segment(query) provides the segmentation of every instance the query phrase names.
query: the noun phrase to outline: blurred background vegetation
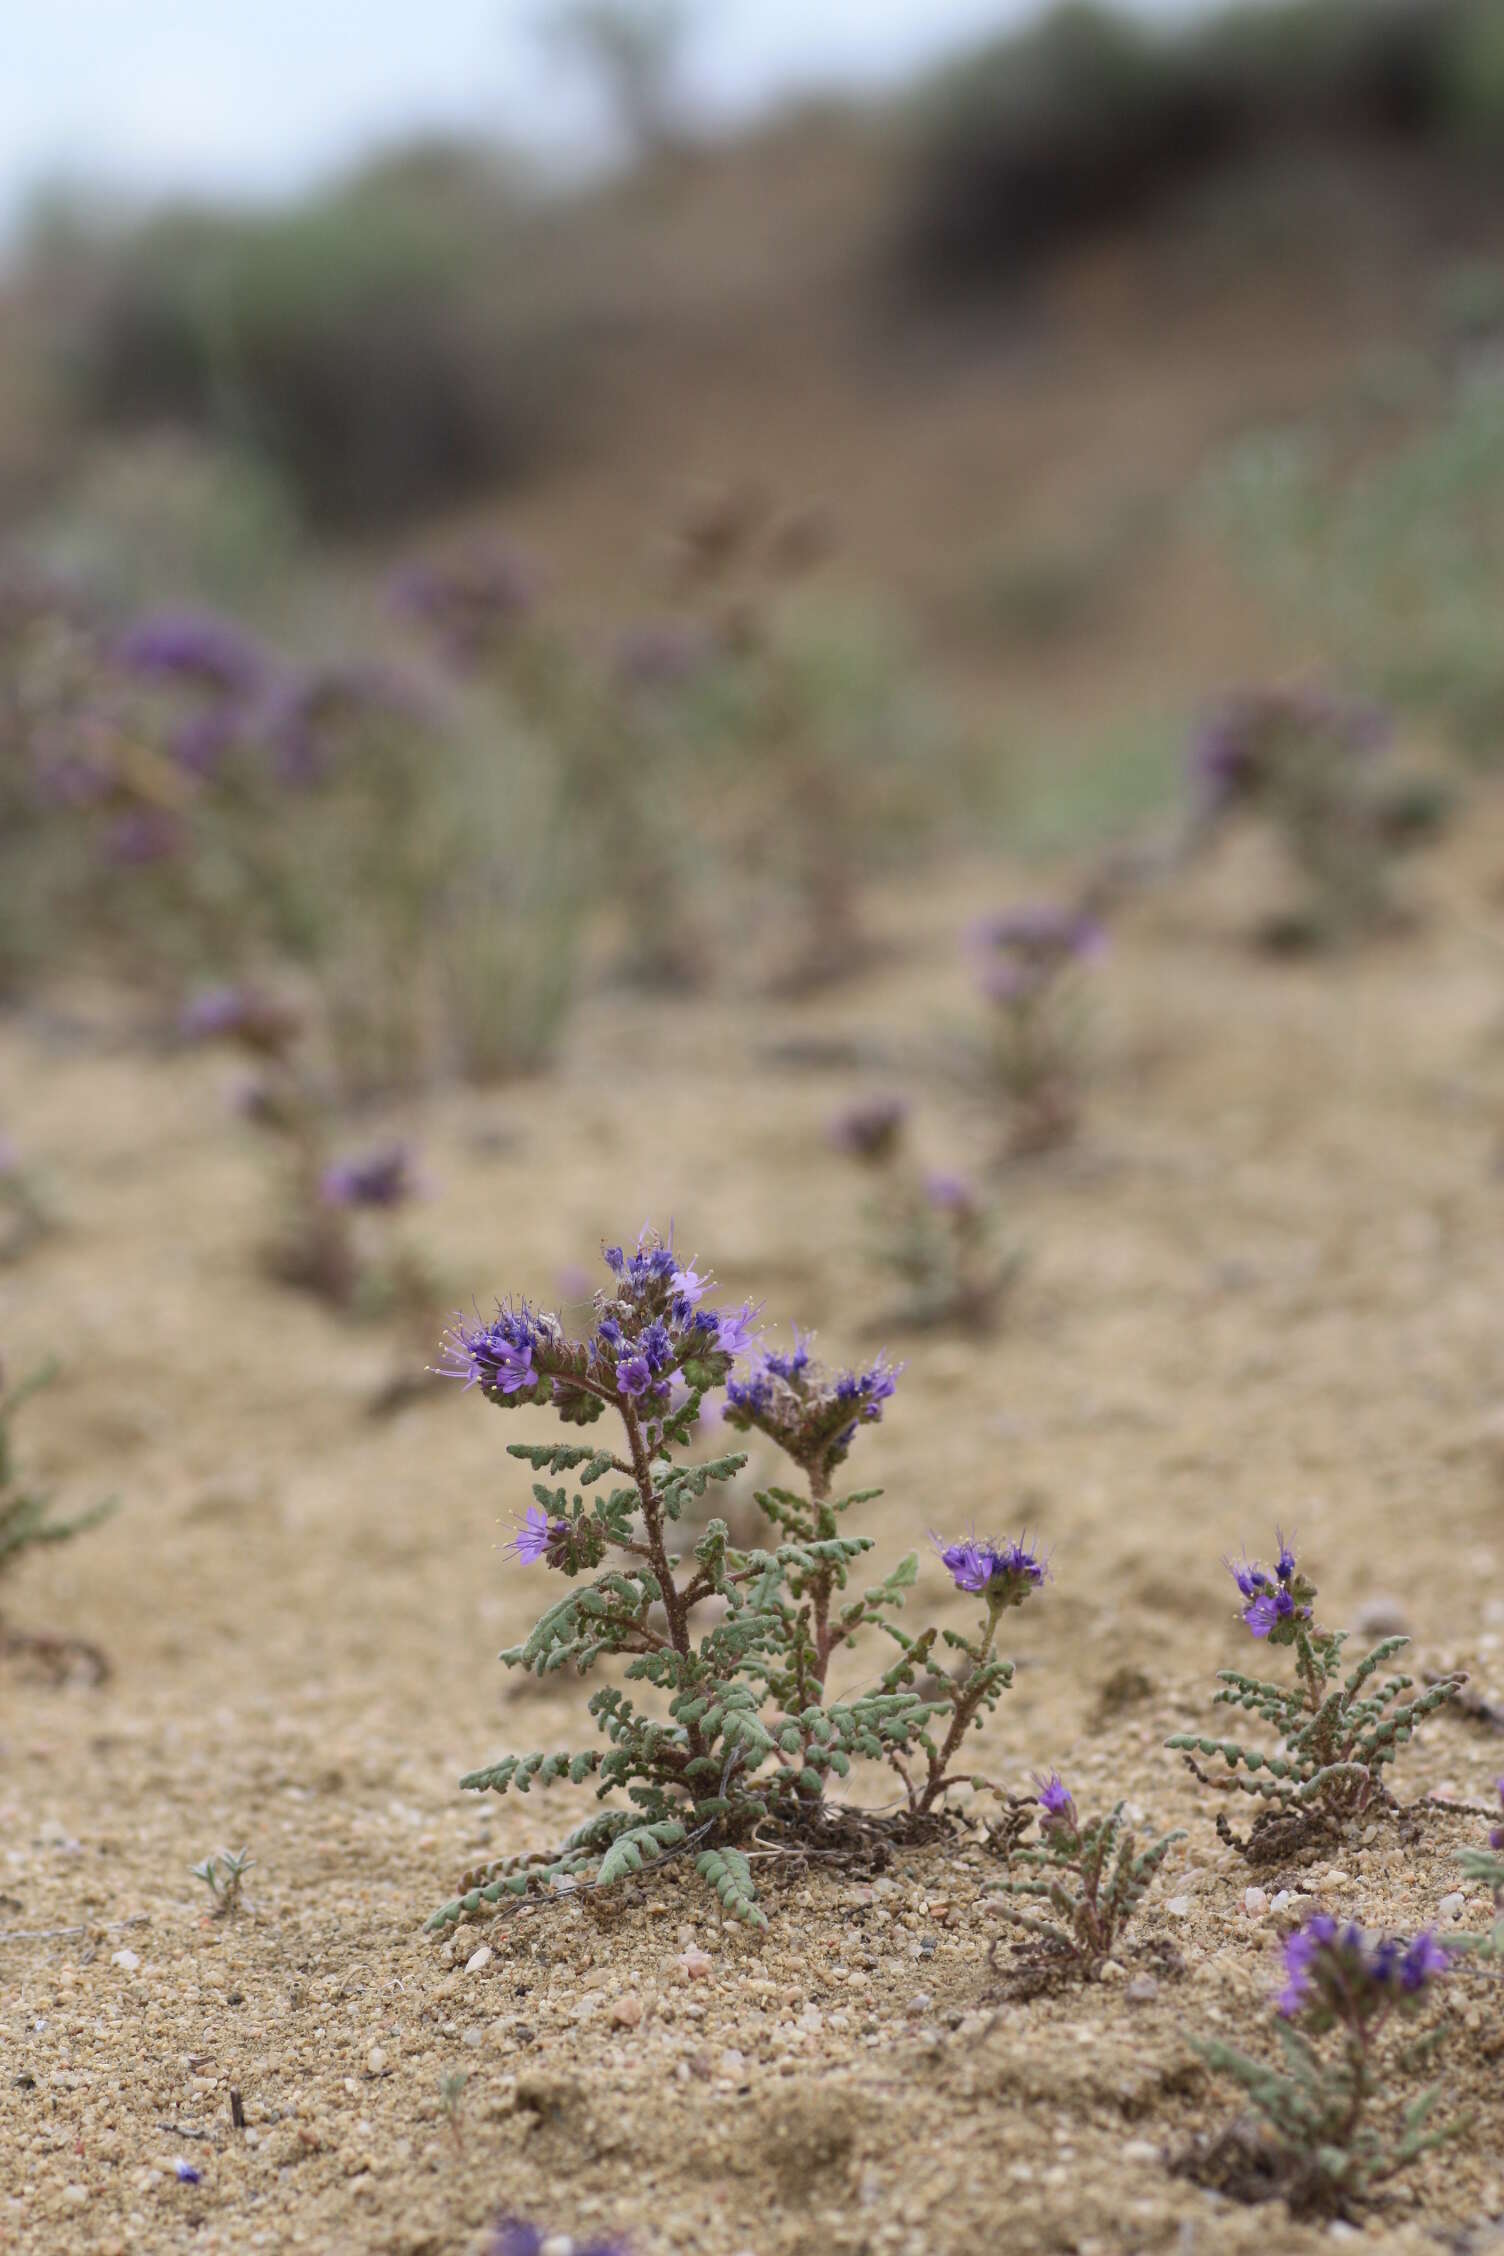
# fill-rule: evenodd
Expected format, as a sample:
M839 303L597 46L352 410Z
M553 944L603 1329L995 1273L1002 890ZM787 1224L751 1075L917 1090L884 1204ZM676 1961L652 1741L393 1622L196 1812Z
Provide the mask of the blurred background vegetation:
M1313 672L1391 705L1423 761L1474 776L1504 749L1504 12L1490 0L1274 0L1157 23L1094 5L1057 6L883 99L808 98L729 135L702 130L680 80L695 21L669 6L576 5L551 19L556 50L594 71L612 116L616 162L563 187L495 147L434 139L392 148L285 207L178 203L132 216L58 189L32 207L0 294L0 995L17 1004L80 970L125 974L164 1023L195 984L255 974L306 990L339 1088L352 1102L446 1078L533 1072L555 1056L582 983L809 992L869 961L868 880L960 849L1085 852L1175 815L1197 710L1234 684ZM184 645L233 622L256 655L219 672ZM165 618L179 655L141 656Z

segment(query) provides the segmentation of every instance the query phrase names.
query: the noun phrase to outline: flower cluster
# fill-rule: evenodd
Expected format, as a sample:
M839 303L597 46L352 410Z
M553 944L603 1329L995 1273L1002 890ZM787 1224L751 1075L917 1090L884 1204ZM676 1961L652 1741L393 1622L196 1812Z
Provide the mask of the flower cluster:
M1280 1531L1276 1531L1278 1550L1272 1573L1256 1563L1226 1561L1245 1603L1241 1617L1255 1638L1281 1644L1294 1642L1296 1624L1311 1621L1311 1601L1316 1594L1315 1586L1299 1571L1294 1553Z
M989 1541L970 1538L945 1547L939 1537L931 1536L958 1590L983 1597L994 1612L1022 1604L1048 1577L1048 1563L1029 1547L1026 1536L999 1546Z
M1396 2005L1417 2003L1433 1980L1447 1972L1450 1957L1429 1929L1409 1941L1367 1935L1356 1923L1341 1925L1327 1913L1314 1916L1287 1938L1284 1947L1284 1985L1276 2000L1278 2012L1287 2019L1299 2018L1317 2032L1337 2024L1361 2029Z
M793 1348L787 1352L765 1352L745 1378L733 1378L726 1388L726 1423L740 1431L758 1430L770 1437L805 1473L816 1496L827 1494L834 1469L844 1461L860 1426L881 1420L883 1404L893 1396L902 1366L893 1366L880 1354L866 1370L830 1373L812 1357L808 1338L795 1331Z
M1199 812L1208 820L1256 799L1274 783L1282 748L1289 742L1329 741L1342 757L1351 759L1375 753L1390 741L1390 722L1382 710L1362 700L1345 698L1325 686L1310 684L1240 691L1226 697L1204 717L1193 736L1190 757L1192 784Z

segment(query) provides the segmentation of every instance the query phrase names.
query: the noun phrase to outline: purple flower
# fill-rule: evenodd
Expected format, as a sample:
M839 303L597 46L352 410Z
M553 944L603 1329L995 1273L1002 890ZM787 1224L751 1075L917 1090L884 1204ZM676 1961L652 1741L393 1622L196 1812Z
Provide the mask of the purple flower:
M179 679L226 695L252 693L262 686L268 674L267 660L256 644L234 623L207 613L167 612L147 618L128 631L116 646L116 659L128 671L148 679Z
M973 1213L978 1205L975 1189L966 1179L958 1175L946 1173L931 1173L925 1177L924 1191L927 1202L935 1210L959 1215Z
M728 1379L726 1391L726 1421L742 1431L754 1427L766 1433L807 1473L817 1493L825 1494L833 1468L844 1460L861 1424L879 1421L883 1403L894 1394L898 1372L880 1356L866 1371L829 1374L813 1360L807 1339L796 1331L794 1348L785 1352L764 1351L746 1376Z
M1288 1589L1274 1591L1262 1591L1254 1596L1243 1612L1243 1619L1254 1637L1261 1641L1267 1639L1280 1622L1293 1616L1296 1611Z
M909 1110L906 1100L896 1096L884 1096L871 1099L848 1108L836 1117L831 1129L831 1140L838 1149L864 1161L879 1163L891 1158L898 1148Z
M970 1540L942 1548L939 1537L931 1536L939 1551L942 1562L951 1573L957 1589L977 1596L983 1592L990 1577L993 1554L989 1545Z
M201 2172L184 2158L176 2158L173 2165L175 2176L180 2183L195 2185L201 2183Z
M1354 1922L1341 1927L1329 1914L1316 1914L1284 1944L1284 1984L1275 2002L1283 2017L1306 2016L1317 2031L1338 2022L1358 2035L1381 2013L1398 2006L1407 2011L1419 2001L1431 1982L1448 1972L1449 1955L1430 1930L1424 1930L1407 1943L1394 1937L1372 1937Z
M1038 1803L1042 1814L1039 1821L1042 1831L1067 1831L1073 1833L1078 1830L1077 1812L1072 1795L1057 1773L1051 1773L1048 1778L1041 1779L1036 1773L1035 1782L1038 1790Z
M1491 1829L1489 1836L1489 1846L1495 1850L1504 1850L1504 1825ZM1496 1789L1502 1805L1504 1805L1504 1776L1496 1781Z
M396 1144L358 1159L331 1164L322 1177L320 1189L324 1203L340 1207L395 1208L416 1194L417 1184L408 1147Z
M232 1040L257 1053L270 1056L280 1055L300 1029L300 1020L289 1007L254 987L225 984L201 992L186 1005L178 1021L181 1034L188 1041Z
M572 1531L571 1521L564 1518L552 1518L535 1502L529 1506L516 1536L509 1546L523 1564L531 1565L543 1560L551 1565L556 1564L568 1553Z
M473 665L508 638L513 628L535 608L541 587L536 568L516 549L498 540L479 542L443 562L416 561L404 567L391 586L392 608L430 630L447 658L459 668Z
M713 1280L708 1276L702 1276L691 1266L676 1269L670 1281L674 1295L674 1315L679 1322L685 1322L709 1289Z
M1315 1586L1301 1573L1292 1547L1277 1529L1277 1556L1273 1573L1255 1561L1224 1561L1246 1603L1241 1616L1253 1637L1262 1641L1281 1631L1278 1642L1290 1642L1295 1624L1311 1620L1310 1600L1315 1594Z
M538 2256L551 2236L535 2225L516 2218L503 2218L496 2223L485 2256ZM624 2243L597 2241L587 2245L575 2244L575 2256L628 2256Z
M1400 1963L1399 1977L1402 1988L1411 1994L1422 1990L1429 1981L1446 1973L1450 1964L1450 1956L1430 1929L1418 1933L1406 1950Z
M737 1309L712 1312L715 1325L714 1350L733 1359L749 1352L755 1341L758 1328L756 1320L760 1313L760 1305L748 1300Z
M462 1379L467 1388L479 1384L485 1392L508 1396L537 1385L540 1375L532 1368L535 1347L558 1336L554 1319L537 1315L524 1303L515 1309L503 1306L489 1323L470 1326L458 1319L445 1336L439 1369L440 1375Z
M1021 1603L1048 1578L1048 1566L1028 1545L1025 1537L1001 1546L971 1537L946 1548L932 1535L943 1563L951 1573L957 1588L970 1594L986 1596L989 1606L996 1609Z
M111 824L104 837L102 849L105 859L121 867L147 867L176 858L186 843L186 830L181 818L165 809L156 807L137 807L128 811Z
M645 1394L654 1382L654 1373L648 1358L640 1353L620 1358L615 1367L616 1384L621 1393L634 1400Z

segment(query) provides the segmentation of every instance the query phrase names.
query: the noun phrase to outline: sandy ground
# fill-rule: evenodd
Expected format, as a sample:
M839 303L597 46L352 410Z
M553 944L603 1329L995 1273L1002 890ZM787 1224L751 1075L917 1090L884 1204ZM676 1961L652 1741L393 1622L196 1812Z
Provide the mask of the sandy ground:
M528 1494L503 1445L526 1429L456 1391L375 1423L364 1408L398 1350L262 1283L251 1258L266 1195L256 1146L227 1119L225 1059L145 1059L107 1007L0 1028L4 1124L47 1164L67 1230L0 1279L0 1345L15 1372L55 1350L65 1373L19 1428L25 1461L71 1505L118 1492L118 1517L16 1577L11 1615L99 1640L115 1663L101 1689L0 1673L0 2249L476 2252L495 2213L514 2208L579 2237L623 2233L640 2256L961 2256L961 2251L1313 2249L1329 2236L1172 2180L1162 2158L1234 2111L1188 2047L1197 2032L1267 2041L1277 1921L1243 1907L1253 1878L1380 1924L1434 1923L1478 1820L1438 1816L1407 1849L1385 1827L1298 1872L1252 1875L1219 1846L1208 1807L1162 1739L1208 1717L1212 1669L1246 1657L1220 1555L1293 1525L1333 1621L1397 1610L1421 1667L1461 1664L1486 1694L1504 1694L1504 1386L1498 1317L1504 806L1479 796L1464 838L1410 871L1415 929L1338 964L1271 964L1241 941L1259 865L1236 857L1131 909L1094 981L1092 1108L1078 1152L1004 1182L1025 1274L999 1337L913 1341L901 1392L851 1468L887 1491L868 1522L890 1563L933 1528L1036 1529L1052 1550L1054 1581L1009 1627L1019 1669L980 1755L1006 1785L1058 1764L1088 1807L1116 1794L1189 1833L1135 1929L1123 1979L1026 2003L996 2002L980 1847L905 1853L880 1875L765 1863L766 1936L721 1926L691 1873L654 1871L605 1916L568 1905L436 1944L421 1924L477 1857L556 1838L574 1803L464 1798L457 1776L499 1752L582 1737L567 1686L512 1697L494 1654L531 1620L540 1585L500 1550ZM863 1183L824 1141L831 1111L862 1090L904 1088L935 1164L985 1161L997 1124L953 1066L974 1010L956 940L966 916L1028 882L998 866L935 874L882 902L893 953L860 987L803 1005L592 1003L559 1076L493 1099L448 1099L421 1123L433 1194L414 1227L459 1304L507 1290L573 1298L601 1240L662 1218L740 1294L817 1328L832 1359L860 1354L877 1292L862 1249ZM1499 1991L1474 1972L1451 1981L1448 2103L1478 2110L1471 2140L1426 2160L1363 2236L1392 2249L1483 2246L1504 2203ZM1400 1768L1401 1791L1486 1799L1501 1748L1474 1722L1434 1722ZM238 1919L210 1921L191 1863L244 1842L257 1860ZM776 1052L790 1036L849 1044L862 1065L797 1068ZM962 1626L966 1609L927 1555L915 1609ZM1105 1711L1102 1687L1128 1663L1148 1680L1135 1703Z

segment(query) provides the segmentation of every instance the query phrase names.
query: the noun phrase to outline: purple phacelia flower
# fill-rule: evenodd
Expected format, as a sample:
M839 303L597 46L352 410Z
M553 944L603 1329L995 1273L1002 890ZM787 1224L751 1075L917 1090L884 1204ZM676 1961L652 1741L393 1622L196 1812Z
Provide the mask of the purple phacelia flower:
M1275 1636L1276 1642L1291 1642L1297 1624L1310 1621L1315 1587L1301 1572L1292 1547L1277 1530L1277 1557L1273 1572L1250 1560L1224 1562L1245 1602L1241 1617L1252 1635L1261 1642Z
M528 1507L521 1526L509 1547L523 1564L532 1565L542 1560L551 1565L561 1564L568 1556L573 1531L571 1521L562 1517L552 1518L535 1502Z
M503 1306L489 1323L469 1325L458 1319L445 1336L440 1364L436 1367L440 1375L462 1379L466 1387L480 1385L485 1392L508 1396L536 1386L540 1375L532 1368L535 1348L557 1336L555 1320L538 1315L524 1303L515 1308Z
M1039 1824L1043 1832L1057 1831L1075 1833L1078 1829L1077 1811L1071 1794L1057 1773L1052 1773L1046 1778L1035 1777L1040 1815Z
M894 1156L900 1146L909 1108L905 1099L884 1095L851 1106L838 1115L831 1126L831 1140L838 1149L866 1162L882 1163Z
M711 1287L713 1280L709 1275L702 1276L690 1265L675 1270L670 1281L674 1296L673 1310L677 1321L684 1324Z
M555 2236L524 2220L508 2217L496 2222L485 2256L540 2256L543 2249ZM573 2256L628 2256L625 2244L618 2242L594 2241L586 2245L573 2242Z
M174 2173L179 2183L194 2185L201 2183L201 2172L184 2158L176 2158L173 2164Z
M1285 1940L1283 1954L1285 1981L1276 1999L1277 2010L1286 2018L1304 2016L1317 2031L1338 2022L1357 2032L1396 2004L1407 2010L1419 2001L1432 1981L1448 1972L1450 1956L1431 1930L1423 1930L1410 1941L1368 1935L1354 1922L1341 1927L1331 1915L1318 1913Z
M399 1143L354 1160L338 1162L328 1168L321 1179L320 1194L326 1204L343 1207L391 1209L405 1203L416 1194L417 1186L410 1151Z
M717 1353L734 1358L747 1354L754 1344L759 1329L756 1320L760 1313L760 1305L748 1300L737 1309L712 1312L715 1327L714 1348Z
M208 706L184 719L171 734L167 746L174 763L186 773L206 782L216 776L229 757L247 744L251 734L251 719L242 705L227 701Z
M957 1588L972 1595L982 1595L993 1609L1020 1604L1048 1578L1048 1564L1029 1547L1025 1537L999 1546L987 1540L968 1538L947 1547L934 1535L932 1539Z
M621 1358L616 1364L615 1379L618 1390L629 1399L636 1400L646 1393L654 1384L654 1373L647 1357L641 1354L634 1354Z
M1504 1824L1491 1829L1489 1836L1489 1846L1495 1850L1504 1850ZM1496 1781L1496 1789L1502 1805L1504 1805L1504 1776Z
M245 632L232 622L207 613L169 612L151 616L131 628L116 645L116 660L127 671L148 679L178 679L225 695L253 693L263 686L269 671L265 655Z
M745 1377L734 1377L726 1383L726 1421L742 1431L755 1427L769 1436L806 1472L817 1495L826 1493L833 1468L843 1461L861 1424L879 1421L883 1403L893 1395L898 1372L880 1356L866 1371L829 1374L813 1361L807 1340L796 1331L794 1348L787 1352L765 1351Z

